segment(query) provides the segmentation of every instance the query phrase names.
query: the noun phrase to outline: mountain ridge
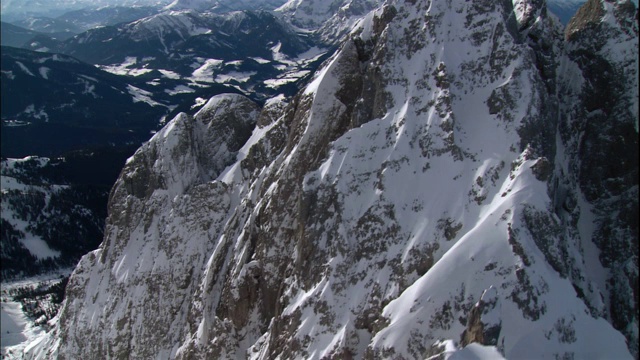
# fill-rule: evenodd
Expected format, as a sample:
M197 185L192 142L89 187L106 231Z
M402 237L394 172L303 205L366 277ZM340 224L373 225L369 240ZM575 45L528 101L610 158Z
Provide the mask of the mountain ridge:
M270 100L263 111L238 97L240 108L218 107L228 97L215 97L193 118L179 114L128 161L110 197L110 214L102 247L83 258L68 282L67 297L54 329L31 347L27 358L84 357L99 354L128 357L194 358L212 356L232 358L374 358L385 357L416 358L482 349L505 357L530 356L631 358L637 355L637 303L621 302L635 296L632 288L623 286L637 276L637 235L628 216L613 219L627 233L612 235L602 214L626 201L637 208L637 156L629 155L621 169L603 169L603 159L622 156L637 143L637 92L621 98L618 92L591 105L591 100L603 96L597 84L617 83L623 91L637 88L637 76L628 76L637 66L637 54L624 45L637 43L637 27L623 5L590 0L605 11L596 27L579 27L566 43L559 23L547 15L544 3L522 1L507 1L397 2L370 12L303 90L290 100ZM611 148L589 163L583 160L620 130L635 126L621 148ZM240 116L247 127L231 136L232 144L221 144L214 134L227 131L228 120ZM589 129L586 119L613 124L601 133ZM225 154L208 165L201 151ZM623 244L623 249L609 249L607 244Z

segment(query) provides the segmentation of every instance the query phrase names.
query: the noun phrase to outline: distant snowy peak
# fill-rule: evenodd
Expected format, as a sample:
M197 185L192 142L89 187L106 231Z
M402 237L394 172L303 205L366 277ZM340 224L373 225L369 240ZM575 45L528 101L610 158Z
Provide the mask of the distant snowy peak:
M332 3L328 1L311 1L303 2L303 0L290 0L276 10L277 11L282 13L293 19L298 25L306 27L318 27L322 22L323 18L328 17Z
M56 17L71 11L90 8L95 9L106 7L115 7L119 6L128 7L148 6L159 7L166 5L170 0L52 0L48 1L34 0L3 0L1 4L2 16L3 21L17 20L22 19L27 16L41 16Z
M188 9L197 10L210 10L219 13L242 10L273 10L282 5L286 0L175 0L163 9L168 10L184 10Z
M203 34L211 32L208 25L205 20L198 16L196 13L185 10L159 14L139 20L129 25L126 30L135 40L142 40L152 38L162 38L164 34L177 33L183 38L191 36Z
M206 10L212 8L217 2L213 0L174 0L173 2L165 7L164 10L185 10L189 9L196 10Z
M165 10L210 10L217 13L222 13L241 10L273 10L285 3L286 0L174 0L172 3L164 7Z
M214 12L221 13L232 11L245 10L274 10L285 3L287 0L218 0L213 8Z
M350 29L355 23L369 12L385 2L382 0L335 0L331 1L323 0L290 0L275 11L282 14L285 19L293 25L306 30L318 31L323 39L328 42L336 42L340 40L339 37Z

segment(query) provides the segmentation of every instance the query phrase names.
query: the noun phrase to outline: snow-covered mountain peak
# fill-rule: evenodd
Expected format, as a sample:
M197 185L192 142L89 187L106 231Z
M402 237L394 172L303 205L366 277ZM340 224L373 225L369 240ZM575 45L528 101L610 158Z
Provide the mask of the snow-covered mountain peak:
M165 34L179 34L182 38L211 32L205 20L199 16L197 12L191 9L185 9L183 10L172 10L141 19L126 25L125 29L131 36L136 41L144 40L150 38L160 38L164 40Z
M147 199L166 191L167 198L171 199L186 192L194 186L214 179L235 157L236 153L246 140L257 120L258 112L256 105L243 96L235 94L223 94L212 97L193 117L183 113L175 117L142 148L138 150L134 156L128 160L121 177L123 190L142 199ZM148 153L154 154L154 158L149 159Z
M290 23L302 29L318 31L323 39L329 43L338 41L344 33L348 32L355 23L363 16L383 3L383 0L334 0L330 1L318 0L290 0L275 10L277 11Z
M84 257L69 281L66 301L57 327L31 349L52 355L79 359L104 354L145 358L376 358L420 359L446 355L495 357L580 358L589 356L627 359L638 353L633 346L637 304L624 303L614 292L632 298L629 285L637 274L637 258L630 260L617 251L638 240L626 217L615 217L618 233L607 227L603 213L620 197L637 209L637 159L621 151L637 142L637 132L625 131L618 149L597 136L618 133L603 126L601 132L588 128L592 122L628 125L628 118L614 121L608 110L637 106L638 98L613 99L597 108L583 102L591 96L590 81L612 79L610 72L602 71L566 52L559 24L533 3L520 2L523 16L517 16L511 1L397 1L366 16L302 91L287 102L271 100L258 117L255 106L239 96L214 98L194 117L178 115L128 162L112 194L105 240L100 249ZM620 168L604 166L595 148L613 157L627 156Z
M166 10L180 10L189 9L201 11L204 10L211 10L218 13L224 13L232 11L245 10L273 10L287 1L285 0L175 0L164 8Z
M218 2L214 0L175 0L164 8L164 10L188 10L186 9L195 10L206 10L211 9Z

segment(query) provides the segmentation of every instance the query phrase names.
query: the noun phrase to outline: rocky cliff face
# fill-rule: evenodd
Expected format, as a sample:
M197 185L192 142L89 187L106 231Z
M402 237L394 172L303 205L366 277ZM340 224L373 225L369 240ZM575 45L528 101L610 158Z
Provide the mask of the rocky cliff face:
M638 150L638 124L638 25L635 6L630 2L588 1L570 22L565 32L567 58L563 61L560 82L565 85L559 90L563 98L562 117L558 132L563 148L558 154L557 168L558 172L555 188L557 213L563 222L576 224L581 236L591 237L599 250L598 261L591 262L610 270L599 279L604 305L601 314L628 338L630 348L635 356L639 356L638 347Z
M69 281L67 298L55 329L29 348L27 357L44 358L254 358L419 358L458 351L504 357L627 358L637 355L637 308L637 227L631 215L637 211L637 77L637 25L625 3L594 2L600 14L568 29L566 42L557 21L547 16L544 1L445 1L408 0L386 5L367 15L302 92L288 102L275 98L261 111L239 96L214 97L196 116L179 115L131 158L112 192L105 240L100 248L84 257ZM600 29L608 29L598 48L589 48L600 35Z

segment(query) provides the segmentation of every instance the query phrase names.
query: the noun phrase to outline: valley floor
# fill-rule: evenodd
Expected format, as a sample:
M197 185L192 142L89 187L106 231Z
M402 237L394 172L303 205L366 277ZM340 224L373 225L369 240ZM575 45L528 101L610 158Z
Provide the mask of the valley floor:
M65 277L70 275L73 269L71 268L66 268L49 273L32 277L4 282L1 285L1 305L0 344L2 359L15 359L20 358L24 348L29 342L44 331L42 327L35 324L35 319L30 319L23 310L20 302L14 300L13 294L17 289L28 287L35 288L41 285L47 285L59 281L61 277Z
M4 302L4 298L1 307L1 331L0 342L2 350L3 359L5 355L9 356L12 351L8 351L23 344L33 335L35 335L41 331L39 327L35 326L26 316L21 309L21 304L18 302L10 301Z

